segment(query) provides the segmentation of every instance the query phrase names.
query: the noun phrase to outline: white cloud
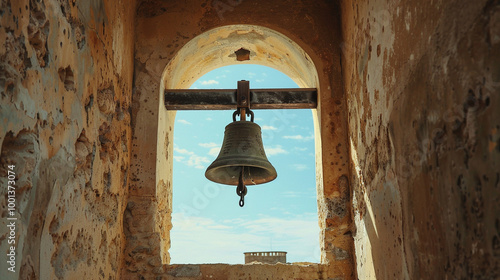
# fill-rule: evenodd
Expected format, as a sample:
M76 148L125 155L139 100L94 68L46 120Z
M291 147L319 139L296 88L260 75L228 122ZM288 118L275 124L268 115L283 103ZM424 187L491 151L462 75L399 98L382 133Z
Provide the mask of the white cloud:
M205 148L210 148L209 152L208 150L208 155L213 156L217 156L219 153L221 148L218 144L211 142L209 143L199 143L198 145Z
M206 168L206 163L210 163L209 159L206 157L197 155L193 152L186 149L182 149L178 147L174 147L174 152L184 155L189 156L189 157L178 156L174 155L174 159L179 162L183 162L182 163L195 168L202 169Z
M303 215L289 216L285 218L264 216L253 219L234 219L219 221L208 218L187 216L182 213L173 213L172 218L172 226L171 234L172 246L170 250L173 263L228 263L233 264L244 263L243 252L252 251L269 250L270 242L272 242L273 250L283 250L288 252L287 261L302 261L319 262L319 243L318 218L316 213L308 213Z
M261 127L262 130L277 130L277 128L273 126L263 125Z
M265 238L246 233L237 233L234 225L221 223L208 218L184 216L181 212L172 214L172 223L173 227L170 233L172 245L169 251L171 256L171 263L226 263L235 264L244 262L243 249L252 243L260 243L265 242Z
M261 83L265 81L264 79L256 79L255 81L259 83Z
M306 237L309 230L302 229L301 231L301 227L307 224L313 228L316 226L317 228L317 215L313 214L306 217L297 216L290 219L281 218L275 217L262 217L256 220L250 220L243 222L241 226L249 230L250 233L255 233L264 232L268 234L272 233L276 235L291 235L295 237Z
M175 161L180 162L186 158L182 156L175 156L173 157Z
M288 151L284 150L281 145L277 145L273 147L265 147L265 152L267 156L269 156L281 154L288 154Z
M203 169L206 168L205 163L210 163L209 159L206 157L200 156L193 154L195 155L191 155L187 161L184 162L189 166L192 166L199 169Z
M294 191L284 191L286 192L282 192L281 195L285 197L293 198L300 197L301 195L301 193Z
M187 150L188 149L183 149L176 147L174 147L174 151L179 153L182 154L187 154L189 155L194 154L194 153Z
M208 117L204 120L210 121L214 120L210 117Z
M303 139L303 136L301 135L295 135L291 136L283 136L284 139L288 139L301 140Z
M285 139L288 139L304 141L308 141L314 139L314 136L312 135L308 136L298 135L287 135L282 137Z
M201 81L200 83L203 85L210 85L219 84L219 82L215 80L212 79L212 80Z
M192 124L188 121L183 119L178 119L177 122L183 124L190 125Z
M255 76L256 74L257 73L249 72L246 74L251 77Z
M217 156L219 154L221 147L213 147L215 148L211 148L208 153L209 155L213 156Z
M300 171L302 171L308 169L308 166L304 164L293 164L292 166L295 170Z
M191 155L193 156L190 156L186 163L188 166L192 166L195 168L201 169L205 169L206 165L203 163L210 163L210 159L209 161L207 157L204 157L195 155Z
M211 142L209 143L199 143L198 145L205 148L211 148L219 146L215 143Z

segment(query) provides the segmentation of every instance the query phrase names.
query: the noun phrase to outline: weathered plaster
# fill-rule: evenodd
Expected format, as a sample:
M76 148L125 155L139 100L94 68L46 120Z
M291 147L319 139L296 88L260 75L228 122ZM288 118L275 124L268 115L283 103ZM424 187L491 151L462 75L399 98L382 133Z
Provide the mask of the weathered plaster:
M7 163L15 165L16 181L17 218L16 237L16 273L8 272L3 253L0 269L1 279L68 279L85 277L91 279L119 277L123 244L122 220L127 189L131 130L129 109L131 97L133 62L132 58L133 44L134 1L6 1L1 2L0 27L0 120L0 143L1 147L0 170L0 195L6 198ZM7 252L6 226L7 220L7 200L1 199L2 214L0 236L0 251Z
M416 1L387 0L361 1L254 1L204 0L169 1L151 0L127 1L3 0L0 4L0 186L6 186L7 163L16 165L16 272L5 276L8 264L0 256L1 279L207 279L496 279L500 277L500 122L500 6L498 0L460 0ZM217 264L169 265L171 190L172 133L175 113L162 109L163 88L186 87L210 69L234 63L258 63L282 70L302 86L317 87L320 94L315 119L321 264L235 265ZM0 200L0 251L7 252L7 201ZM250 50L250 61L240 62L231 52L243 47ZM0 196L6 197L7 188L1 187Z

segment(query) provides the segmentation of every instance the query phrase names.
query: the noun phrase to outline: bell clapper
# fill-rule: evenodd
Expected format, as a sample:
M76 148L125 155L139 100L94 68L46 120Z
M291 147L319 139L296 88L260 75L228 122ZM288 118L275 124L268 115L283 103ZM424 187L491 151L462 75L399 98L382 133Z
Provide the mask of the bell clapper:
M239 177L238 185L236 191L236 192L240 197L239 206L242 207L244 206L244 196L246 195L247 191L247 189L245 185L244 184L243 174L244 172L244 168L242 165Z

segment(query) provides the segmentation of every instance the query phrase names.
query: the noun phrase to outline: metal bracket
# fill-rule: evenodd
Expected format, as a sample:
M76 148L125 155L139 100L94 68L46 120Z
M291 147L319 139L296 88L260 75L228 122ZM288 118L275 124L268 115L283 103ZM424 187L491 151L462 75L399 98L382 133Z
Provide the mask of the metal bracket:
M240 115L240 119L241 121L245 121L246 119L246 115L252 113L250 109L250 100L249 81L241 80L242 81L238 81L237 86L237 109L236 114ZM252 116L252 120L253 122L253 118Z
M250 98L249 81L242 80L237 82L237 109L241 108L250 109Z

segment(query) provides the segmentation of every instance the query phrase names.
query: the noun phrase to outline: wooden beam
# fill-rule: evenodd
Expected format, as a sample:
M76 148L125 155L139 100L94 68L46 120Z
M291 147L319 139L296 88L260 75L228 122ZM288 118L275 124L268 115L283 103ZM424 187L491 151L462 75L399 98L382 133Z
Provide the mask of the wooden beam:
M167 110L235 110L237 107L237 91L232 89L216 89L212 90L190 89L169 89L165 91L165 105ZM317 107L317 90L314 88L295 88L291 89L250 89L250 109L313 109Z

